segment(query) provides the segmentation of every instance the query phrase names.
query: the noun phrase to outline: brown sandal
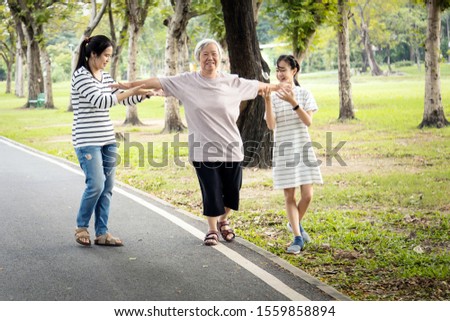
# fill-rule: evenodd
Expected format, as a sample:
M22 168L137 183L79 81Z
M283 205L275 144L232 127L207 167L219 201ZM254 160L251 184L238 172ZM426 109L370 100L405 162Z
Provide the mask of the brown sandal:
M116 247L123 246L123 245L122 241L118 238L117 237L113 237L110 233L106 233L97 237L94 241L94 242L96 245L107 246L112 246Z
M230 223L229 220L224 220L226 221L218 222L217 225L218 229L220 232L224 240L228 242L232 242L235 237L236 236L233 229L229 227ZM230 235L232 235L231 239L227 237ZM227 227L228 225L228 229Z
M207 246L214 246L218 244L219 235L217 231L208 231L204 239L204 245Z
M87 228L77 228L75 231L75 238L76 242L84 246L90 246L91 244L90 236L88 231ZM84 241L87 239L89 241Z

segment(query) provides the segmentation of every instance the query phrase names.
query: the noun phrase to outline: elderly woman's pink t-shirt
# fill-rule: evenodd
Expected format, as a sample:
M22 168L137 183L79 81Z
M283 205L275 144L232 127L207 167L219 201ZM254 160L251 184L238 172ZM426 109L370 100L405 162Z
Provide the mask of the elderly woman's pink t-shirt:
M242 161L244 157L242 140L236 123L239 116L240 101L253 99L258 95L259 82L255 80L249 80L233 75L221 73L214 79L202 77L197 71L168 77L158 77L166 95L175 97L183 103L189 132L189 161L206 162L212 162L216 161L229 162Z

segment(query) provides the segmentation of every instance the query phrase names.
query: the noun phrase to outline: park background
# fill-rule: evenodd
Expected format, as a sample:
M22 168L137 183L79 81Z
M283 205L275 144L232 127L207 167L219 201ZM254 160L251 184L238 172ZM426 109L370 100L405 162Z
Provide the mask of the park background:
M248 167L244 171L241 210L232 216L238 235L279 256L356 300L448 300L450 296L450 209L449 128L418 128L423 119L425 87L425 39L427 31L427 9L420 1L351 1L349 27L350 66L354 119L338 120L340 111L336 11L318 11L317 1L301 1L304 11L287 12L290 1L260 1L256 31L262 55L271 70L270 81L275 82L274 65L279 53L294 53L302 62L301 85L312 91L320 108L315 115L310 131L313 141L324 148L317 149L325 184L315 187L315 196L304 223L314 240L300 256L289 256L284 253L289 240L282 192L272 190L271 168ZM14 46L17 36L9 5L26 1L5 1L2 5L0 77L11 77L8 82L0 81L0 135L4 136L53 155L77 162L71 143L70 77L77 46L92 21L93 3L98 14L106 2L28 1L34 8L31 13L43 24L44 45L51 63L51 87L53 106L30 107L29 71L23 71L22 94L17 86L17 53L19 46ZM118 180L159 197L183 209L201 216L201 196L194 171L185 161L183 167L176 163L171 142L188 140L186 132L167 132L167 102L162 98L153 98L137 106L131 118L140 120L134 125L126 124L130 118L129 110L122 106L114 107L111 112L121 146L121 160L117 175ZM148 3L145 19L137 39L136 71L130 72L130 36L124 30L128 15L125 1L112 1L110 13L115 20L116 42L122 46L115 79L122 80L168 74L166 66L168 29L163 22L177 14L170 1L126 1L142 7ZM212 36L227 46L220 1L192 1L191 7L206 12L192 18L186 26L188 56L180 68L196 69L191 50L197 41ZM440 81L443 106L450 100L449 29L449 9L441 12ZM315 26L313 35L303 50L296 52L288 26L299 24L298 17ZM375 61L381 72L377 76L361 41L362 25L367 25ZM108 8L91 34L112 35ZM343 162L328 154L327 143L333 148L342 144L338 152ZM186 125L182 106L178 106L180 120ZM187 160L187 148L181 148L181 158ZM314 13L327 19L314 19ZM22 52L23 66L28 63ZM307 23L300 33L306 34Z

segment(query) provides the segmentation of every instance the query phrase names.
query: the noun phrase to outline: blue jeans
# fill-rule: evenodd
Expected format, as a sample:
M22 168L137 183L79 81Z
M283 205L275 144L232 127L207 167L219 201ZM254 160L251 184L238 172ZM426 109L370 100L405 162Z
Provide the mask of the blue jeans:
M77 219L77 228L89 227L89 222L93 213L95 213L95 232L96 236L103 235L108 231L107 227L110 205L114 184L114 180L116 168L117 152L117 148L116 144L101 146L90 146L74 148L81 167L85 174L85 178L86 187L82 197Z

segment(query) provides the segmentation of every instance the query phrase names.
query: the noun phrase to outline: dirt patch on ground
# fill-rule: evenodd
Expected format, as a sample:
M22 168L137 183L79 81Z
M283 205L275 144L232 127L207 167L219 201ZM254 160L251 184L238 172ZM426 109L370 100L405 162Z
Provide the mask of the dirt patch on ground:
M48 142L54 143L65 142L72 143L72 136L70 135L65 135L61 136L53 136Z
M402 279L395 279L387 277L377 283L367 284L372 288L370 296L376 295L378 300L388 300L392 301L394 300L413 301L419 298L427 298L427 300L432 300L436 301L447 300L450 296L450 279L446 280L437 280L432 278L422 277L417 277ZM351 286L353 289L348 291L352 293L356 292L363 293L367 291L364 287L364 283L360 286L356 285Z
M24 127L25 130L42 129L47 128L64 127L71 127L72 125L72 123L66 123L64 124L56 124L48 125L34 126L30 126Z
M123 126L124 121L122 120L117 120L113 121L113 124L116 129L117 132L117 130L121 132L127 132L127 128L134 129L138 128L142 128L146 130L154 130L158 132L162 131L164 127L164 119L142 119L141 122L145 125L137 127L124 125Z

